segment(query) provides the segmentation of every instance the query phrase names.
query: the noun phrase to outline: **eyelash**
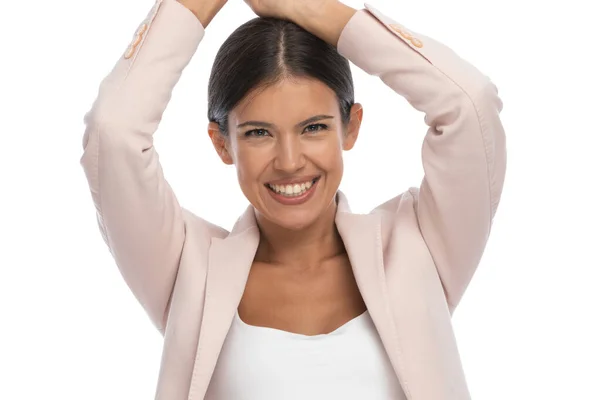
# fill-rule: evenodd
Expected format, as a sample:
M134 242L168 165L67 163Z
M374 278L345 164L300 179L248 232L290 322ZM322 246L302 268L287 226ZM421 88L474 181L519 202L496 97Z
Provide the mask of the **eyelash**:
M260 129L255 129L245 132L244 136L248 137L252 136L261 137L265 137L265 135L255 135L253 134L259 131L269 132L265 129L259 128ZM317 127L320 128L316 131L310 131L310 133L315 132L317 132L328 129L328 125L320 123L318 124L313 124L309 125L304 129L312 127Z

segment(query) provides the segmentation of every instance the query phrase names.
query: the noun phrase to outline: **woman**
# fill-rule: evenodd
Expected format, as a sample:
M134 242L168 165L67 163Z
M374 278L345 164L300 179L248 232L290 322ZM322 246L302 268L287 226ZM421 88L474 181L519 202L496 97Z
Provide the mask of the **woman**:
M440 43L409 30L371 7L357 11L336 0L245 0L259 16L236 30L218 52L209 83L208 132L219 157L227 164L236 164L240 187L251 204L229 233L181 208L164 178L152 140L179 76L196 51L208 25L227 0L158 0L114 69L103 82L92 110L87 114L82 163L88 179L103 237L129 286L164 337L164 349L156 397L160 399L386 399L441 400L469 398L450 319L482 256L501 194L505 172L505 136L498 116L502 106L491 80ZM355 102L348 60L377 77L426 115L427 131L423 148L425 177L420 188L411 188L365 215L352 214L338 187L342 176L342 150L350 150L358 138L363 108Z

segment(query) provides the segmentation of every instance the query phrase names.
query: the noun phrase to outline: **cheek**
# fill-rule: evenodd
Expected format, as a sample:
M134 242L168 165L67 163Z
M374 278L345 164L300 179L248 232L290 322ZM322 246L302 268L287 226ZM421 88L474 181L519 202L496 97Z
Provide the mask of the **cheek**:
M241 147L236 150L236 167L238 179L242 186L248 186L257 181L266 167L265 163L268 158L260 154L261 152L256 149L252 149Z
M342 167L342 149L340 140L333 136L322 141L308 144L306 153L312 162L321 168L332 172Z

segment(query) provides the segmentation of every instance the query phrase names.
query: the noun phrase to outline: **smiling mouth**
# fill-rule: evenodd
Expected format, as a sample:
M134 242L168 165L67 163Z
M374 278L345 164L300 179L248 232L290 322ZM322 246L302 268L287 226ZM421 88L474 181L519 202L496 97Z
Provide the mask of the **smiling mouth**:
M317 182L321 177L319 176L311 180L308 180L304 182L298 182L291 184L277 185L279 184L264 184L268 189L278 195L290 198L299 197L307 193Z

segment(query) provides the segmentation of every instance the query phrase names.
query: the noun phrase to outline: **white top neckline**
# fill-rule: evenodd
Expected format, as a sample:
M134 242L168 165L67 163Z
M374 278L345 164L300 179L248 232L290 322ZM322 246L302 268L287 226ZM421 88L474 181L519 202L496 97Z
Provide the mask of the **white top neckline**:
M308 335L286 331L281 329L269 327L257 326L248 324L242 320L237 309L236 308L235 317L235 323L248 331L254 331L257 333L269 334L292 337L307 340L315 340L322 339L340 334L354 325L360 324L364 324L364 322L367 318L368 314L368 310L365 311L342 325L331 332L322 334L312 335Z
M314 335L306 335L273 328L250 325L243 321L236 310L234 317L218 358L206 395L205 400L307 400L327 400L331 399L358 400L406 400L399 382L368 311L352 319L330 333Z

